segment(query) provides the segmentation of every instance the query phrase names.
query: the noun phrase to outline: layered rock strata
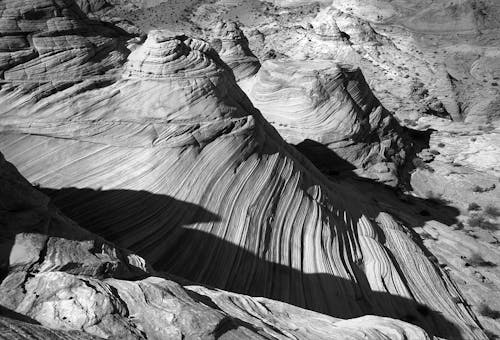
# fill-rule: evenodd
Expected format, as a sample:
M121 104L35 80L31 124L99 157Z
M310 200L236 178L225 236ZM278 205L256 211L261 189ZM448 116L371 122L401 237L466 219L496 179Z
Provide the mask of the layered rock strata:
M331 61L315 61L267 60L250 86L245 83L245 89L252 102L287 142L294 144L321 169L327 173L334 171L359 169L358 173L393 185L398 182L398 170L404 163L406 153L410 146L409 140L397 122L373 95L360 70Z
M248 40L235 22L219 22L214 29L211 35L212 38L210 44L217 52L223 61L232 69L237 81L243 80L256 74L260 67L260 63L258 59L250 50Z
M199 286L182 287L171 279L152 276L153 272L142 258L118 247L83 229L59 212L46 196L31 186L0 153L0 214L3 227L0 248L1 279L0 290L0 339L98 339L118 336L135 339L197 338L260 339L310 338L325 339L335 336L361 339L367 336L381 339L395 333L410 339L431 339L421 328L397 320L370 316L349 320L341 320L270 300L234 294Z
M73 1L61 1L51 0L33 1L3 1L0 5L1 34L0 41L0 78L6 81L46 82L51 81L64 82L108 73L115 68L123 63L128 52L123 46L123 40L129 38L124 32L114 27L105 25L99 22L89 20Z
M41 184L64 212L81 226L148 259L155 267L195 282L208 284L236 292L279 300L336 317L349 318L369 314L401 318L421 326L432 334L454 338L485 338L472 315L445 273L433 265L412 239L408 229L348 185L330 182L304 157L288 145L264 119L237 85L232 73L208 44L200 40L164 32L152 32L145 43L131 52L120 80L84 79L55 92L37 90L37 96L32 96L33 85L12 78L0 89L0 148L29 180ZM120 294L122 300L137 306L140 282L91 282L101 295L112 289L137 292ZM35 295L48 290L45 276L41 275L28 286ZM51 277L60 283L74 285L62 273ZM158 296L158 285L147 278L156 288L146 298ZM12 303L16 310L28 313L23 304ZM115 309L122 314L119 300Z

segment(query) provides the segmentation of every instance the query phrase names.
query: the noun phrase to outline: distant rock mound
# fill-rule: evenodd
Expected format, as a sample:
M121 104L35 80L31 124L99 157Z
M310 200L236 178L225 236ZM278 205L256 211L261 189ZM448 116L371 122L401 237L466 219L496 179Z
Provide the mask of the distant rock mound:
M72 81L91 76L102 75L119 66L125 61L128 52L122 47L121 40L129 38L117 28L106 26L101 23L89 20L76 4L72 1L58 1L52 0L34 1L3 1L0 5L0 72L0 78L10 81Z
M483 333L469 310L462 304L460 295L443 271L431 262L413 240L409 230L348 184L331 182L294 148L290 147L254 107L235 81L233 74L206 42L177 34L154 32L131 53L120 77L83 79L55 91L44 91L35 96L19 80L11 79L0 90L0 149L30 181L39 183L66 215L88 230L144 257L157 268L186 279L239 293L270 298L344 319L370 314L404 319L421 327L433 335L455 338L484 339ZM113 314L101 324L78 318L68 326L97 334L124 336L128 334L105 328L116 323L139 334L142 327L153 335L158 324L165 324L165 314L158 314L156 309L124 309L130 304L148 305L147 300L170 304L162 289L177 291L175 287L146 278L154 287L150 290L139 281L72 282L79 279L57 272L49 286L49 276L40 275L29 281L30 303L37 293L45 299L66 284L94 298L106 297L104 306L129 317L125 320ZM181 334L202 337L222 330L239 331L240 327L223 324L224 318L216 311L215 321L193 319ZM23 303L10 302L19 311L33 314L48 324L59 327L50 303L37 309ZM174 316L167 319L174 335L184 324ZM370 318L346 322L347 327L358 329ZM396 325L391 330L403 338L407 330ZM228 306L231 315L246 314ZM119 290L120 301L107 293ZM252 304L245 297L234 305ZM184 301L191 306L193 297L188 294ZM297 327L284 325L292 334ZM374 337L382 333L370 329ZM43 85L33 86L39 92Z
M380 103L372 93L360 70L331 61L309 61L275 60L264 63L252 86L246 91L253 103L270 123L276 128L287 142L294 144L321 169L325 172L359 168L362 175L375 178L383 182L394 184L398 182L397 170L404 162L410 144L397 122Z
M237 81L253 76L260 69L260 63L258 59L250 50L248 40L235 22L219 22L213 31L211 43L212 47L216 50L223 61L232 69Z

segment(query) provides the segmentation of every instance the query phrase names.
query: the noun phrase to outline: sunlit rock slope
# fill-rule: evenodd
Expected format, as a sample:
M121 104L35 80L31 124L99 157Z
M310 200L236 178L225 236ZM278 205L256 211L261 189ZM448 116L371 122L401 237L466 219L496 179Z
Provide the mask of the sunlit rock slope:
M376 204L346 184L330 182L307 159L286 143L253 106L236 82L233 74L209 45L203 41L162 31L151 32L144 43L134 47L124 68L114 67L123 54L121 48L105 50L82 59L71 57L64 47L70 41L94 37L120 44L115 35L58 28L54 34L61 43L45 42L40 46L10 47L1 54L8 62L2 66L4 77L0 95L0 149L28 180L43 187L62 211L82 227L147 259L157 270L164 270L186 279L239 293L270 298L336 317L349 318L370 314L399 318L420 326L433 335L454 338L485 338L466 304L444 272L434 265L412 239L411 233ZM47 286L47 280L79 289L92 289L105 296L107 291L124 290L118 302L111 296L105 307L132 317L122 321L113 314L103 323L89 325L91 334L110 335L108 325L117 322L124 329L138 317L145 323L157 317L155 310L126 312L123 303L140 299L151 300L136 281L87 284L59 273L37 275L25 285L32 294L26 302L8 302L27 315L38 295L53 294L54 285ZM33 36L47 34L46 24L53 19L83 25L87 19L70 15L65 2L47 1L50 15L37 15ZM0 27L3 35L30 19L20 14L20 3L24 12L39 11L34 2L6 1L2 17L19 24ZM69 57L68 72L54 72L40 51ZM24 71L34 63L43 64L34 80ZM31 50L34 54L28 62L24 59L11 63L18 54ZM52 319L41 304L38 317ZM163 294L155 283L151 295ZM13 32L21 37L27 32L17 28ZM89 319L78 319L80 330ZM199 327L209 327L210 323L201 322ZM216 331L203 328L200 334ZM141 332L138 326L129 332ZM361 320L356 327L365 327Z
M59 212L45 195L31 186L0 153L0 214L3 228L0 249L1 280L0 289L0 339L94 339L120 336L129 339L172 339L187 338L260 339L310 338L323 339L334 337L361 339L366 337L382 339L393 334L410 339L431 339L429 335L416 326L394 319L371 316L348 320L337 319L264 298L253 298L199 286L183 287L170 279L156 276L143 259L124 250L83 229Z
M357 172L361 175L375 178L383 182L395 184L398 180L398 169L404 163L406 152L410 147L410 142L397 122L373 95L360 70L330 61L297 61L282 59L265 62L254 80L243 86L252 102L287 142L294 144L321 169L326 172L358 168Z

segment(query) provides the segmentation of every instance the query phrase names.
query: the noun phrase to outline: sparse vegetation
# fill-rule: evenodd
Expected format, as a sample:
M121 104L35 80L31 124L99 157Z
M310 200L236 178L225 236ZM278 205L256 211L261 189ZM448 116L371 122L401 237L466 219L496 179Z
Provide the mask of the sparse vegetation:
M469 204L467 210L470 211L477 211L481 210L480 204L479 206L477 203L473 202Z
M490 205L489 205L484 208L484 212L485 214L495 218L500 216L500 209L497 208L497 207Z
M433 168L426 163L420 158L419 157L415 157L412 161L412 162L415 167L416 168L429 171L430 172L435 172L434 168Z
M478 308L479 313L483 316L493 319L500 319L500 311L495 310L490 307L484 303L481 303Z
M436 240L438 239L434 237L425 231L420 233L421 238L424 239Z
M496 264L489 261L487 261L478 253L474 253L469 257L468 257L465 265L467 266L478 267L494 267L498 266Z
M404 118L406 119L403 119L403 121L406 125L411 126L416 126L419 124L414 120L408 119Z
M478 185L477 185L473 187L472 190L473 192L480 193L484 192L483 188Z
M482 193L491 191L495 189L497 185L493 184L489 187L482 187L478 185L475 185L472 189L473 192L478 193Z
M470 217L467 222L470 227L474 228L478 228L486 230L494 231L499 229L498 225L489 221L483 214L477 214Z

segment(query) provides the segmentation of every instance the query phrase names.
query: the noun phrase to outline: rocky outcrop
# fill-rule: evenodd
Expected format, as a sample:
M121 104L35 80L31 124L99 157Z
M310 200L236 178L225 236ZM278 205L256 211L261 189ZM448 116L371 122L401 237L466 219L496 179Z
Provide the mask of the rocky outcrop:
M120 248L81 228L55 208L47 197L30 185L0 153L0 206L3 226L0 258L2 274L0 288L0 328L2 336L8 339L92 339L121 336L134 339L191 337L249 339L272 339L293 337L327 339L332 335L360 339L368 335L384 336L395 332L410 339L431 339L424 331L415 326L388 318L368 317L344 321L267 299L254 298L198 286L183 287L169 279L151 276L153 272L143 259ZM286 309L286 316L279 313Z
M2 304L34 319L23 317L19 314L5 309L1 310L3 316L0 320L1 333L10 339L42 339L47 337L61 339L90 339L89 333L106 337L112 335L133 336L138 338L210 335L234 338L273 338L293 335L306 338L328 339L332 334L355 337L376 336L396 332L411 339L424 339L428 336L415 326L386 318L366 317L345 322L277 302L231 294L202 287L188 287L187 291L171 281L152 277L141 279L148 271L145 261L118 248L96 236L80 228L72 221L60 214L44 195L30 186L9 163L2 158L0 164L0 179L3 190L0 199L3 221L8 223L2 234L2 265L8 259L8 274L1 284ZM258 333L255 329L237 326L238 319L251 323L263 330ZM206 307L208 297L221 312ZM224 329L232 325L237 328L231 331ZM287 310L286 316L280 316L281 310ZM178 322L169 322L174 315ZM203 324L206 329L199 329L199 324ZM62 330L52 330L46 327L54 327ZM202 300L203 306L194 300ZM74 332L79 328L86 332ZM228 318L224 313L233 316Z
M256 74L260 67L260 63L257 57L250 51L248 41L243 33L236 23L232 22L219 22L214 29L212 33L211 45L217 52L223 61L232 69L237 81L247 78Z
M88 19L76 5L73 1L61 1L45 0L43 1L5 1L0 4L1 31L0 46L0 62L1 78L7 81L55 81L59 82L72 81L93 76L109 73L124 62L127 52L123 47L122 40L128 38L122 31Z
M410 147L410 142L397 122L373 95L360 70L330 61L306 61L277 60L265 62L253 83L245 89L254 104L287 142L294 144L324 172L329 173L334 171L359 169L358 173L393 185L398 182L398 168L404 163L406 152Z
M119 79L97 77L68 83L58 91L39 91L51 78L49 73L38 86L11 78L0 89L0 149L31 182L39 183L66 215L88 230L147 259L158 270L164 270L193 282L207 284L237 293L270 298L340 318L353 318L368 314L405 319L434 335L455 338L485 338L474 319L446 274L433 265L413 240L407 228L347 184L331 182L298 152L287 144L254 107L236 83L233 75L211 47L203 41L167 32L152 32L146 41L131 53ZM230 324L226 327L224 314L180 291L177 285L149 277L132 281L113 276L102 280L91 271L91 279L75 277L56 266L56 272L41 272L24 284L26 293L17 291L9 276L3 282L12 293L8 305L53 327L61 327L61 322L52 311L64 309L67 304L85 311L69 315L72 327L102 336L142 336L143 332L165 338L164 333L200 337L216 334L220 330L237 332L241 328ZM374 320L369 317L341 324L356 334L378 336L382 331L376 328L364 329ZM157 310L167 310L172 327L156 330L164 315ZM171 317L185 308L200 316ZM403 335L407 326L394 326L391 330ZM82 247L82 252L93 252L96 246ZM289 308L281 304L270 315ZM171 304L171 294L181 301ZM243 323L241 332L247 332L249 326ZM258 303L253 309L265 311ZM74 296L80 292L85 299Z

